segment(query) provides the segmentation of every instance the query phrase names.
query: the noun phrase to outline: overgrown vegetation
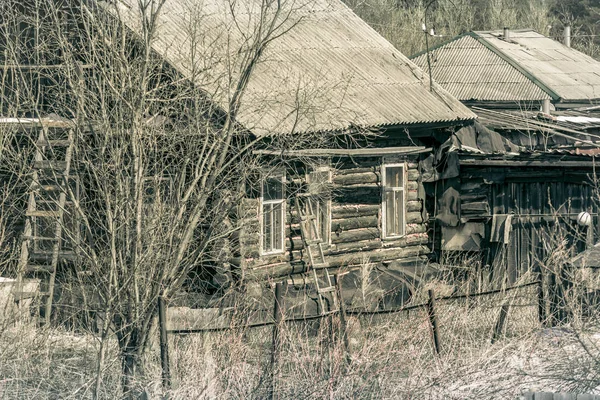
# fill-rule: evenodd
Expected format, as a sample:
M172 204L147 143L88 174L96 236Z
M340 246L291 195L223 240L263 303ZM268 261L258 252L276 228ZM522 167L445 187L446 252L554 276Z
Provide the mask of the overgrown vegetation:
M530 28L560 40L565 25L572 25L572 46L593 57L600 57L600 37L596 36L599 32L596 24L600 2L593 0L580 1L534 0L438 0L431 1L419 0L344 0L356 13L405 54L409 56L426 49L425 38L422 28L427 10L427 21L428 29L434 28L436 36L429 38L429 45L434 46L464 32L475 30L498 30L508 26L512 29Z

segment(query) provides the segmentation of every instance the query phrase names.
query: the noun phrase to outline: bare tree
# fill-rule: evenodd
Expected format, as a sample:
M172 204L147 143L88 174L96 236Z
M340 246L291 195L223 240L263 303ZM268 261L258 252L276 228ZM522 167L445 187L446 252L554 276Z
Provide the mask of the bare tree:
M261 107L255 100L245 101L246 89L267 48L301 21L293 14L303 5L290 1L230 2L223 11L227 24L211 36L203 8L195 2L185 3L186 25L178 28L186 34L176 51L186 56L187 76L172 66L152 46L162 39L159 28L166 0L140 0L101 6L92 1L31 1L22 9L5 13L5 66L13 65L11 78L25 89L11 111L16 115L27 111L36 116L51 112L73 119L73 177L63 177L70 204L61 223L63 245L68 241L79 258L70 267L72 279L82 285L93 308L104 313L97 370L96 395L101 387L106 339L114 329L120 349L123 393L133 396L144 375L144 356L148 346L158 297L172 298L182 287L193 269L209 280L219 248L215 244L229 235L236 224L226 224L253 178L265 167L251 152L266 142L238 123L238 115L246 106ZM294 134L294 123L285 134L268 137L271 148L330 145L334 134ZM31 59L23 59L13 38L23 36L22 21L35 33L30 43ZM298 116L304 112L299 89L298 100L290 114ZM37 65L35 74L27 75L25 62ZM13 171L22 181L27 181L26 172ZM5 82L5 92L14 87Z

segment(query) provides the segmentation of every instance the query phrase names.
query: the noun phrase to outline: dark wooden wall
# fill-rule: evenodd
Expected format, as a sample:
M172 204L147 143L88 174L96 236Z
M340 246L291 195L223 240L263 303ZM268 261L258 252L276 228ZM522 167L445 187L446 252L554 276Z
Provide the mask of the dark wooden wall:
M332 267L356 267L368 261L378 263L385 261L399 260L419 262L425 260L428 253L426 226L422 213L422 199L418 198L419 181L418 160L414 156L406 161L406 235L397 239L381 239L381 157L345 159L333 160L331 227L331 244L325 252L327 260ZM301 238L297 215L293 206L293 197L289 197L286 206L286 248L284 254L260 256L259 199L249 198L245 199L241 207L240 222L242 226L239 236L239 256L232 261L246 274L254 277L279 276L304 272L307 259ZM288 175L288 181L304 180L304 176Z
M556 168L494 167L461 166L460 176L453 185L460 192L460 213L461 223L476 222L485 224L485 235L479 257L482 264L492 266L495 276L513 282L528 271L536 270L539 265L544 263L558 240L566 240L573 252L584 249L587 229L577 225L577 214L583 211L590 212L594 218L596 237L598 237L598 201L593 181L593 168L561 168L559 161ZM494 215L506 215L512 214L512 230L509 243L490 242L490 237ZM434 249L441 250L443 238L438 225L431 230L437 232L437 241L432 244Z

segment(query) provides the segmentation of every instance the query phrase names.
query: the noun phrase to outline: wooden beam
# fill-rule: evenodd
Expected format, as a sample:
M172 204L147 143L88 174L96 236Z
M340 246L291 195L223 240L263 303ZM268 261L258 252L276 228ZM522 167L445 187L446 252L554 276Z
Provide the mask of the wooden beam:
M467 159L465 160L459 160L461 165L487 166L506 167L552 167L556 168L571 167L583 167L590 168L600 166L600 163L596 163L595 161L572 161L558 160L554 161L544 160L533 160L529 161L523 160L511 160L507 159L503 160L477 159Z
M389 155L414 155L424 153L428 153L432 151L432 149L418 146L410 146L406 147L367 148L351 149L311 149L289 150L255 150L252 154L259 155L309 157L333 157L337 156L360 157L371 157Z

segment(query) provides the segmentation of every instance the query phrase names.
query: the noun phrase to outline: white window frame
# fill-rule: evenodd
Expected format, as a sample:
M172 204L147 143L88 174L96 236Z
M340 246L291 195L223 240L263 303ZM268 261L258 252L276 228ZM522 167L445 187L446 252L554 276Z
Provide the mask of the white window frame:
M324 222L327 226L325 231L326 233L326 237L322 239L324 245L331 245L331 225L332 201L330 197L325 203L326 211L326 221ZM332 168L328 166L319 166L306 173L306 181L310 186L310 174L315 173L328 172L328 178L327 183L332 184L333 173ZM318 219L322 215L317 209L317 226L322 232L323 228L319 224L323 222ZM319 206L321 202L316 198L312 205Z
M285 228L286 218L285 220L286 212L286 176L284 171L278 171L265 174L261 177L260 184L260 210L259 214L260 224L260 255L270 255L281 254L285 252ZM275 238L274 234L271 240L271 246L272 250L266 251L264 247L264 237L265 233L264 220L264 205L276 205L281 203L281 229L279 233L281 240L281 248L274 249ZM264 197L265 181L268 179L276 179L280 178L282 186L282 198L274 200L265 200ZM271 231L274 232L273 228Z
M382 206L382 239L395 239L400 238L406 235L406 201L407 203L406 191L407 171L406 162L399 162L387 163L384 161L381 167L382 187L382 192L381 196L382 200L381 204ZM391 192L395 192L399 191L403 193L402 212L402 218L403 222L402 227L402 233L395 235L387 235L387 208L386 193ZM403 183L403 187L392 187L388 188L386 180L387 173L386 168L402 168Z

